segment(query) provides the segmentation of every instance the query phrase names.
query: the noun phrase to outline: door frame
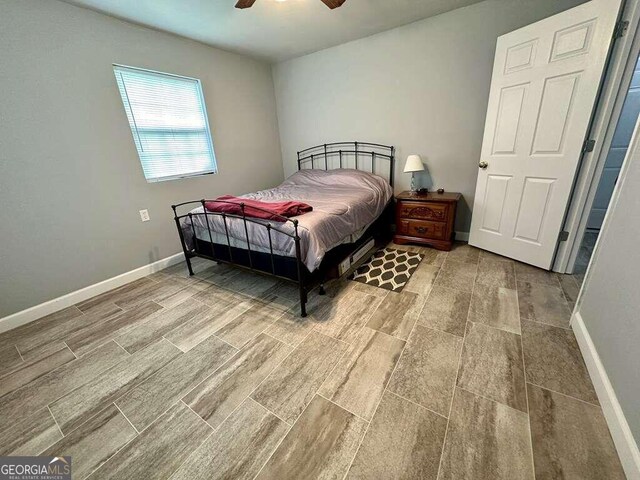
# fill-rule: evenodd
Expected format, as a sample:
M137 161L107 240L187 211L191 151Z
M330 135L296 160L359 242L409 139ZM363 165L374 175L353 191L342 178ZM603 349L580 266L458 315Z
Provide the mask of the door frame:
M583 154L562 230L568 232L567 241L559 241L552 269L561 273L572 273L578 254L598 185L612 141L640 52L640 0L626 0L621 9L620 20L628 21L629 25L623 37L617 39L613 46L606 73L587 138L596 140L594 151Z

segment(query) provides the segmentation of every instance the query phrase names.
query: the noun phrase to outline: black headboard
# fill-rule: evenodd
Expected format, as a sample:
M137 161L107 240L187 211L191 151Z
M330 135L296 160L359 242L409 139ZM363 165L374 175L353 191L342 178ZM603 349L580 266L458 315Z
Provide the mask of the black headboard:
M370 172L387 179L393 188L395 147L373 143L363 142L338 142L324 144L308 148L297 152L298 170L307 169L317 169L328 170L344 168L351 168Z

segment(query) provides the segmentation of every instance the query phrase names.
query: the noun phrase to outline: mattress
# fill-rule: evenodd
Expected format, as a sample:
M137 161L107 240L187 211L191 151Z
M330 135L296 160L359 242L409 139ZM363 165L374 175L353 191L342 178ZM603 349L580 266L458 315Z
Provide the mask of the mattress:
M292 218L298 220L302 261L310 272L317 269L327 251L339 245L356 241L381 214L392 196L392 189L385 179L371 173L352 169L320 170L307 169L297 172L277 187L241 196L266 202L299 201L312 205L314 211ZM188 247L193 248L193 236L208 242L227 244L227 232L232 246L246 248L248 236L250 249L267 253L271 251L278 255L295 257L295 243L292 237L283 233L294 234L293 222L280 222L254 219L245 223L240 219L226 217L226 226L221 216L210 213L205 218L203 206L190 211L194 216L182 220L183 233ZM272 226L270 244L267 223Z

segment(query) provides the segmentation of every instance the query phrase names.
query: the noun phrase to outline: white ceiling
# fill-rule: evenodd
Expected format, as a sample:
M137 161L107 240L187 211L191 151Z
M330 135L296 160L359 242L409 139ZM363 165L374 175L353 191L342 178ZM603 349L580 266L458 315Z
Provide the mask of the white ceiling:
M119 18L176 34L218 47L275 62L284 60L347 42L475 3L482 0L347 0L343 6L332 11L319 0L257 0L252 8L242 10L234 8L236 0L64 0L69 3L89 8Z

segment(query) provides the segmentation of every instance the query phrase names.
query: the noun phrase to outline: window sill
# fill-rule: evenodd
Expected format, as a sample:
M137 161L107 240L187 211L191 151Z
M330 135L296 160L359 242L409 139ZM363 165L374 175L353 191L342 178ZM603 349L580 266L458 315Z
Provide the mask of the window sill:
M163 177L158 178L146 179L147 183L159 183L167 181L185 179L205 176L210 175L214 175L218 173L217 171L209 171L205 172L193 173L188 174L171 176Z

